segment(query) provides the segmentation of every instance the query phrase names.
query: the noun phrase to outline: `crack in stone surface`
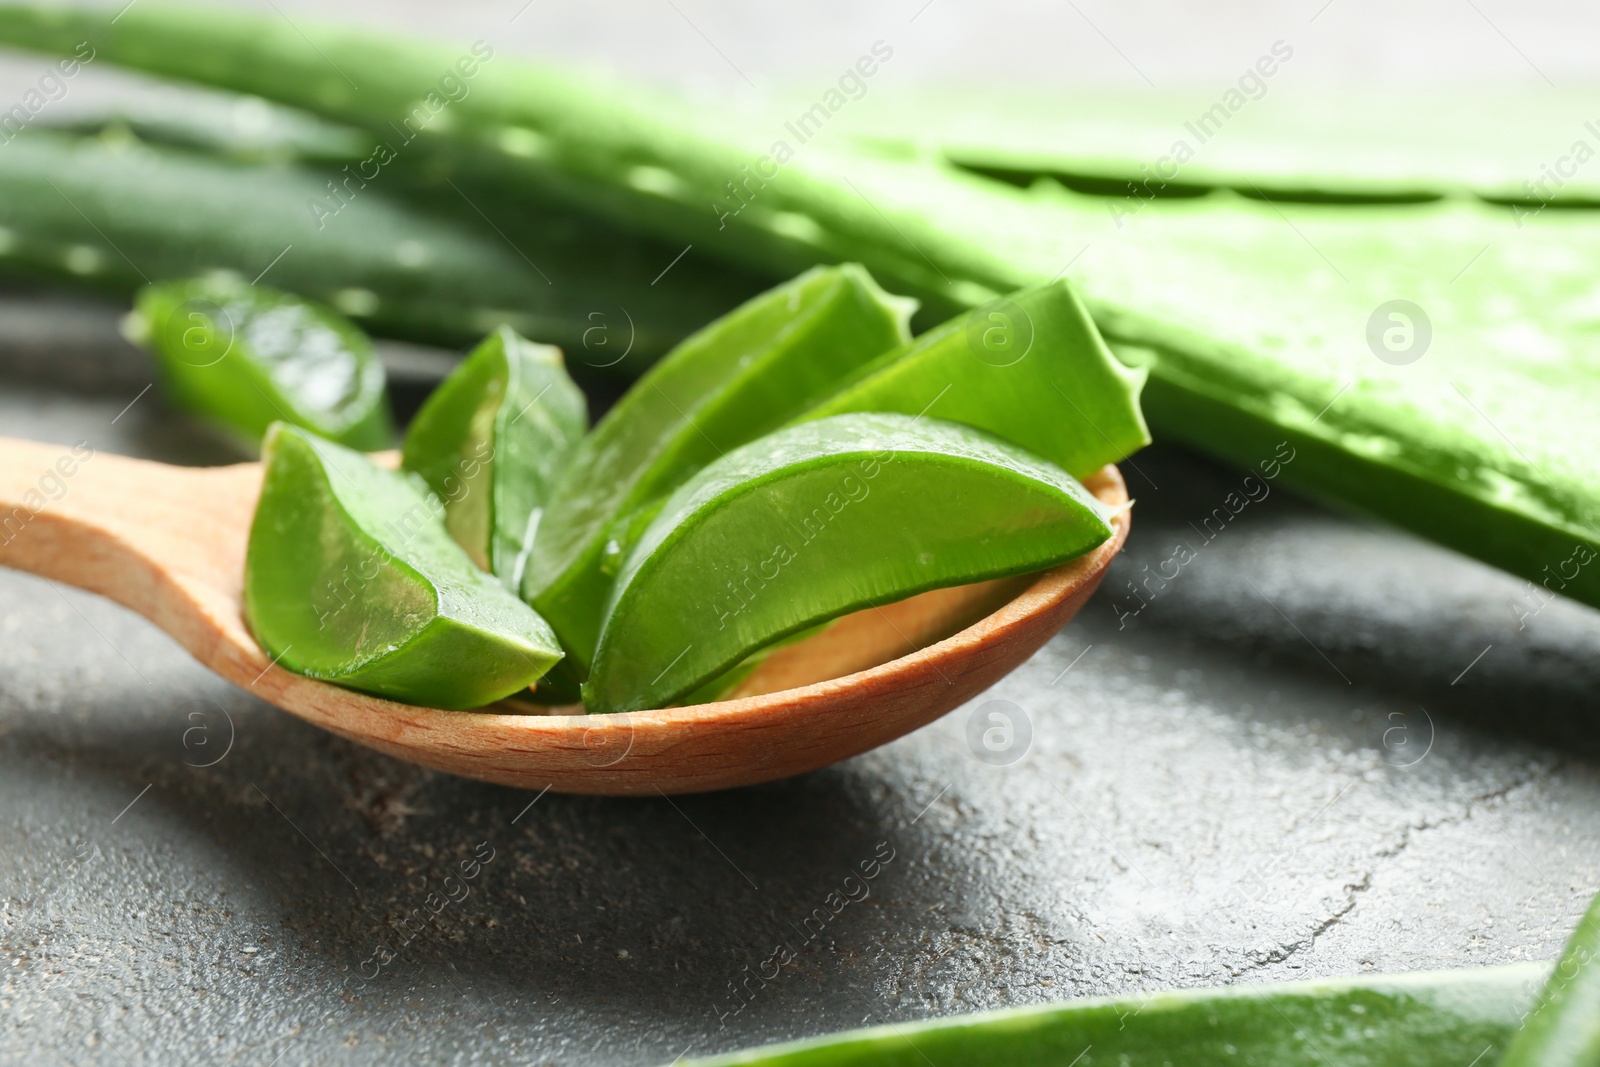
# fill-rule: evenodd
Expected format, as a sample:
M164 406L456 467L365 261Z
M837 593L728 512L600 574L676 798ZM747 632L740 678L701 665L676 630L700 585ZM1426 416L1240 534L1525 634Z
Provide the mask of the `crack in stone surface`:
M1398 838L1393 844L1371 853L1374 859L1392 861L1411 849L1417 835L1428 831L1468 823L1481 810L1488 807L1498 807L1515 793L1554 773L1559 769L1559 761L1536 765L1532 772L1495 789L1465 798L1458 813L1403 824L1398 831ZM1247 966L1229 969L1235 978L1274 966L1314 948L1319 938L1338 925L1355 909L1364 894L1371 889L1378 871L1376 867L1365 871L1357 881L1345 884L1346 899L1328 917L1318 922L1303 936L1251 961Z

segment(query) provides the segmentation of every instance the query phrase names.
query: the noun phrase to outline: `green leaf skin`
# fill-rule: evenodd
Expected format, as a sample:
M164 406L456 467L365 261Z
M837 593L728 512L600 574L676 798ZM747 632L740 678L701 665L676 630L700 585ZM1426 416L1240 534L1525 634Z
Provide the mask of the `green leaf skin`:
M322 120L301 110L285 107L254 97L188 87L168 88L159 99L120 99L105 101L65 115L42 113L36 121L54 131L115 139L120 135L131 135L144 143L187 148L242 162L257 163L322 162L340 166L365 159L372 149L371 138L362 131Z
M583 700L592 714L666 707L773 642L839 615L937 588L1042 570L1081 555L1112 536L1104 508L1065 470L966 426L896 414L850 414L798 424L750 443L708 466L672 494L629 553L617 575Z
M139 292L134 331L154 357L170 398L178 405L221 423L257 443L272 422L284 420L349 447L370 451L389 447L393 434L383 370L366 335L332 309L274 289L249 285L229 276L212 276L150 285Z
M1499 1062L1499 1067L1593 1067L1600 1064L1600 897L1596 897L1569 940L1548 981Z
M282 423L271 428L264 444L265 477L247 548L244 598L246 619L264 650L280 664L303 675L407 703L456 709L482 706L527 688L561 658L559 643L543 619L473 564L442 527L439 503L403 475L378 468L364 456Z
M1150 443L1138 399L1146 375L1117 363L1070 285L1065 280L999 299L928 332L901 350L886 354L808 414L807 418L862 411L882 411L934 417L978 428L1024 448L1082 478Z
M1491 1063L1516 1028L1527 985L1543 980L1548 964L1519 964L1511 966L1165 992L1116 998L1098 998L877 1027L682 1063L684 1067L1038 1067L1466 1067Z
M612 578L605 567L614 524L721 455L789 421L875 357L906 342L912 302L885 294L861 267L848 265L812 270L752 300L693 335L665 357L614 406L579 447L540 521L521 592L557 629L576 669L588 667Z
M517 592L528 546L557 479L588 426L587 399L566 373L560 350L530 342L503 326L487 337L431 395L408 427L403 450L403 467L420 475L445 506L445 528L479 568L493 572L511 592Z
M1451 85L1447 90L1408 86L1404 92L1323 87L1316 94L1271 92L1226 119L1226 135L1200 141L1198 121L1218 102L1213 88L1116 94L1099 87L1089 94L990 84L875 97L867 108L853 104L830 121L830 130L859 140L874 151L925 155L931 150L959 165L1027 184L1029 178L1053 174L1076 186L1126 196L1130 186L1162 195L1185 195L1219 187L1296 202L1412 202L1469 193L1497 202L1520 202L1532 210L1542 198L1592 206L1600 201L1600 177L1583 164L1548 178L1538 170L1540 161L1556 162L1594 114L1595 94L1567 87ZM799 113L813 101L782 100L777 114ZM1196 151L1175 167L1175 138ZM1210 115L1208 130L1217 133L1216 115Z

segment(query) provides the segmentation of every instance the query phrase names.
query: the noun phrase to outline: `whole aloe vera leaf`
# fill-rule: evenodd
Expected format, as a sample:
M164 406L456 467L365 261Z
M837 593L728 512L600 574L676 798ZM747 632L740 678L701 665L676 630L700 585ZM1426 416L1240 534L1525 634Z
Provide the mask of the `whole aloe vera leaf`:
M269 99L370 131L399 159L445 145L461 164L541 198L554 198L673 239L702 243L770 275L789 276L821 260L849 260L854 231L874 233L885 276L917 278L926 289L986 300L1000 291L949 278L899 238L893 222L833 179L814 184L791 168L784 176L808 185L798 199L772 184L770 201L729 221L717 204L738 182L767 184L742 173L754 160L745 145L695 127L677 107L642 98L635 90L517 61L484 44L444 46L375 34L370 29L299 20L293 25L247 12L142 2L120 15L96 9L23 5L0 6L0 42L52 51L92 41L98 61ZM838 219L808 218L806 209L831 203ZM947 302L939 310L942 319L957 307Z
M1600 1062L1600 957L1600 897L1594 899L1557 961L1553 972L1500 1061L1500 1067L1591 1067Z
M1511 966L1165 992L1034 1006L866 1029L685 1062L684 1067L985 1067L996 1064L1012 1067L1199 1067L1460 1067L1489 1062L1516 1029L1526 986L1542 980L1547 964L1519 964Z
M1317 209L1209 197L1187 202L1137 202L1133 216L1111 214L1106 200L1048 189L1025 191L927 164L834 151L821 138L787 149L745 146L682 109L500 57L483 66L468 95L439 108L417 137L453 141L479 168L541 196L566 197L730 261L789 271L820 260L855 259L938 315L1070 272L1107 340L1154 354L1148 412L1153 429L1234 461L1259 462L1262 433L1315 460L1285 466L1286 481L1355 506L1570 596L1600 605L1595 508L1600 499L1600 422L1591 417L1600 391L1588 357L1594 316L1591 263L1579 250L1597 244L1600 224L1547 211L1528 221L1473 205ZM369 32L300 25L305 37L269 17L139 4L113 25L108 12L0 6L0 40L63 52L88 37L107 61L267 96L338 120L371 126L403 120L451 68L460 51L379 39ZM1383 361L1368 334L1384 338L1395 299L1421 305L1439 335L1432 354L1404 367ZM336 50L358 93L325 61Z
M158 91L98 103L61 116L45 111L37 120L42 127L58 133L92 136L127 134L149 144L191 149L242 162L311 162L341 165L365 159L372 149L371 137L361 130L323 120L304 111L250 96L187 86L160 85Z
M679 339L760 289L763 281L690 258L650 285L681 249L623 233L600 221L557 211L530 211L507 195L431 164L397 175L390 187L365 189L320 229L306 203L323 196L336 173L310 167L250 165L131 140L71 137L46 129L27 129L0 150L0 270L117 293L204 270L223 270L333 305L374 333L453 345L474 341L499 324L567 349L575 365L633 377Z

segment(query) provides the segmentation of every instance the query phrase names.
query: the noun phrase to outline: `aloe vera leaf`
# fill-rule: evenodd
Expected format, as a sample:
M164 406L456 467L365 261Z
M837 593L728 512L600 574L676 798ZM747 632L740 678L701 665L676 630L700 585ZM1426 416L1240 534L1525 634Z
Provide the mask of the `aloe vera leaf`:
M370 131L397 155L446 146L458 163L520 189L526 197L553 198L663 236L738 250L738 261L769 275L788 276L822 260L850 259L847 241L834 240L828 223L785 208L786 194L726 225L715 204L739 183L761 182L741 172L754 160L744 146L696 128L678 107L644 99L634 90L516 61L486 44L443 46L374 34L370 29L298 20L295 25L245 12L143 2L121 15L91 9L0 6L0 41L45 50L74 47L87 38L97 50L96 60L269 99ZM938 290L939 270L895 237L895 225L864 200L838 201L852 224L880 231L897 271L923 272ZM953 281L955 292L986 299L1000 292ZM826 198L845 187L831 180L815 190Z
M326 178L310 171L249 167L141 145L69 139L40 130L27 130L0 152L0 224L6 232L4 265L124 291L148 281L190 276L202 269L231 270L248 281L255 278L335 306L365 324L401 334L454 337L493 326L496 303L514 306L513 287L535 292L544 284L514 250L412 214L377 196L356 198L334 223L319 231L306 206L307 199L326 194ZM529 332L540 324L513 314L506 317Z
M1499 1062L1500 1067L1593 1067L1600 1059L1600 957L1600 897L1595 898L1558 959L1549 978Z
M1596 223L1541 218L1520 231L1489 209L1463 204L1401 208L1278 208L1222 200L1164 207L1128 247L1108 242L1085 271L1085 285L1101 299L1099 320L1118 355L1151 368L1146 415L1161 433L1251 467L1288 442L1297 458L1283 467L1284 481L1334 502L1352 506L1529 579L1541 587L1529 603L1560 593L1600 605L1600 569L1590 565L1600 551L1600 435L1589 413L1600 398L1600 380L1592 373L1584 322L1592 320L1592 282L1570 247L1600 236ZM1143 244L1156 239L1197 273L1232 271L1231 284L1175 293L1176 275ZM1430 321L1405 322L1384 312L1396 298L1411 301ZM1382 332L1394 329L1411 351L1385 352ZM1137 289L1139 311L1125 314L1106 297L1126 300Z
M578 447L540 522L527 565L522 594L557 628L575 668L586 670L599 632L601 615L618 560L606 558L616 525L717 457L791 420L875 357L906 342L912 303L884 292L860 266L848 265L813 269L751 300L682 342L633 387Z
M586 398L566 373L559 349L531 343L503 326L484 340L433 392L408 427L403 450L403 467L419 474L444 505L446 527L476 565L495 574L510 591L518 591L529 542L553 488L588 425Z
M1541 981L1549 965L1517 964L1511 966L1165 992L1065 1002L876 1027L684 1062L684 1067L987 1067L996 1063L1016 1067L1374 1067L1461 1067L1473 1063L1490 1063L1517 1027L1526 986Z
M126 295L150 282L221 269L332 305L374 333L452 345L476 339L503 323L532 338L566 346L575 364L613 375L634 376L678 340L759 289L761 281L687 257L651 287L650 283L683 247L658 245L568 212L530 212L505 194L432 166L397 175L392 187L364 189L319 229L306 203L323 197L336 174L306 167L249 165L131 140L69 137L46 129L27 129L0 150L0 270ZM446 203L450 211L420 205Z
M340 165L364 159L372 149L371 137L361 130L323 120L307 112L255 97L188 86L160 85L157 90L91 105L61 116L46 111L37 119L41 126L57 133L112 138L128 134L147 144L191 149L242 162L313 162Z
M922 163L838 152L815 140L790 153L770 180L750 178L767 148L747 148L688 115L629 93L498 59L430 135L478 147L484 168L520 176L529 192L570 198L727 259L781 271L832 258L852 258L939 313L1070 273L1107 340L1153 353L1150 424L1226 459L1260 461L1253 434L1266 426L1319 461L1285 467L1287 481L1365 510L1576 599L1600 605L1594 509L1600 498L1595 382L1586 358L1593 319L1591 265L1579 251L1600 239L1597 223L1547 211L1530 220L1468 204L1336 209L1241 202L1229 197L1116 205L1047 188L1025 191ZM345 121L372 121L421 95L448 50L371 40L366 31L302 27L383 92L354 94L322 61L317 49L264 16L194 17L188 10L141 3L113 26L105 13L0 7L0 40L63 51L89 36L109 61L260 93ZM1380 361L1365 337L1374 315L1395 298L1424 304L1441 335L1433 357L1403 368Z

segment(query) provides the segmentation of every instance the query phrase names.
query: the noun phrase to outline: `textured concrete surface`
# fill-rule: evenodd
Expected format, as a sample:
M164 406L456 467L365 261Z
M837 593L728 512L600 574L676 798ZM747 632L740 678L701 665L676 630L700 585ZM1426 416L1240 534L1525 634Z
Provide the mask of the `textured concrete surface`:
M642 1064L862 1024L1099 993L1550 957L1600 879L1598 744L1600 615L1556 601L1518 627L1523 584L1398 534L1273 491L1205 543L1195 531L1243 475L1164 448L1139 456L1127 471L1137 499L1135 535L1099 599L1021 671L937 724L875 753L796 780L724 795L628 802L529 795L427 773L332 738L210 677L155 629L111 604L13 572L0 573L0 1061L99 1064L388 1062ZM1227 85L1266 42L1292 31L1309 84L1568 80L1592 64L1566 6L1453 5L1405 11L1351 0L1277 11L1244 4L1183 18L1163 4L1075 4L1049 15L947 2L764 9L686 0L672 5L538 4L508 23L514 5L370 5L375 20L470 37L503 25L513 47L611 66L737 104L776 87L827 83L864 42L891 36L908 86L958 77L1115 86ZM12 291L0 298L0 432L194 464L234 459L226 444L162 407L142 359L115 339L115 308ZM28 59L0 64L0 89L13 98L37 76ZM1168 580L1153 579L1181 541L1197 556ZM784 946L796 957L773 977L769 959ZM1126 583L1147 582L1142 609Z
M1240 483L1241 475L1172 450L1151 450L1127 467L1138 500L1135 538L1096 602L1020 672L937 724L880 751L798 780L727 794L640 802L535 796L426 773L330 737L212 678L150 625L109 603L14 572L0 572L0 959L0 1060L121 1064L387 1062L641 1064L854 1025L1097 993L1369 971L1462 966L1552 956L1600 877L1593 722L1600 700L1600 616L1555 601L1518 629L1519 582L1405 537L1273 491L1204 544L1193 528ZM228 458L216 440L162 407L141 357L115 340L112 308L12 294L0 303L0 432L196 463ZM1150 578L1183 540L1199 554L1164 586ZM773 977L771 958L784 945L796 956Z

